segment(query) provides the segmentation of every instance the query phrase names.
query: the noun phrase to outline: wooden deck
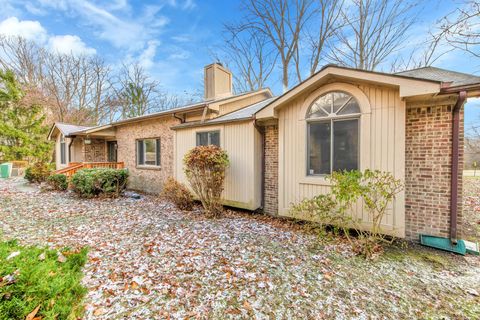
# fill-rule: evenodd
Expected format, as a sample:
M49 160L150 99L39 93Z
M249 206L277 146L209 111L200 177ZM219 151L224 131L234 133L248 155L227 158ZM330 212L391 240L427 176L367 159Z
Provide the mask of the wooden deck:
M125 167L123 162L70 162L66 168L59 169L54 172L56 174L63 174L69 177L76 173L77 171L82 169L101 168L122 169Z

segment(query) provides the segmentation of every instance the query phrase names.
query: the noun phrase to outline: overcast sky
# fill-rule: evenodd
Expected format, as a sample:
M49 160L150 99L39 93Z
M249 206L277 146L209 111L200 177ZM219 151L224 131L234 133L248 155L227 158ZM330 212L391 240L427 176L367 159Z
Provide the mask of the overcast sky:
M91 0L0 0L0 33L23 36L39 43L55 51L80 54L97 54L113 65L119 65L123 62L138 61L170 92L181 93L185 91L192 92L201 88L203 79L203 66L212 62L212 52L221 45L222 24L240 20L239 1L197 0L164 0L160 1L120 0L105 1ZM427 31L441 17L454 10L461 1L441 0L421 0L421 20L412 32L412 39L405 50L422 42ZM470 73L479 73L480 66L471 64L466 56L457 53L453 53L445 56L434 65L440 67ZM480 102L469 102L466 108L466 124L480 120ZM280 80L278 76L270 83L275 93L280 93Z

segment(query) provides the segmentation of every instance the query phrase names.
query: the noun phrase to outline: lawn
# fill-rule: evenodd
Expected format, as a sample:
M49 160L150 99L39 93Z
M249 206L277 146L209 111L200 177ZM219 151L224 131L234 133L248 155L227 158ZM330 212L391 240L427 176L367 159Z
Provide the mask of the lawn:
M0 243L0 319L25 319L29 314L32 320L35 316L44 319L76 319L83 314L82 300L87 290L79 283L83 275L81 270L86 261L86 248L74 253L66 249L60 251L37 247L26 247L18 245L16 241L6 241Z
M86 247L90 248L82 282L88 292L85 298L85 319L218 318L301 319L412 319L471 319L480 318L480 258L472 256L463 257L411 245L406 249L402 243L392 247L377 261L367 261L355 255L347 242L339 240L319 239L308 226L263 216L231 211L217 219L206 219L198 211L184 213L153 197L145 197L139 200L125 198L84 200L65 193L45 192L21 186L17 180L0 181L0 229L7 238L17 238L22 245L38 245L58 248L69 247L73 251Z

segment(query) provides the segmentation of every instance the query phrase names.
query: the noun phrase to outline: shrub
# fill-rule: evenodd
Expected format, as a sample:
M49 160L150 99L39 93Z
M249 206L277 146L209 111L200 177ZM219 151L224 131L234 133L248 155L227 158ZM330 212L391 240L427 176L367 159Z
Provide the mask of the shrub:
M44 182L48 178L51 173L51 171L50 167L47 163L41 162L37 162L25 170L25 174L24 178L30 182L31 183L40 183Z
M125 169L93 168L95 169L85 169L77 171L71 178L71 183L74 191L83 197L93 197L101 195L112 197L118 197L125 188L128 180L128 171Z
M179 209L183 210L187 210L189 211L193 209L194 200L192 194L185 185L175 180L174 178L170 177L164 184L163 189L161 195L162 198L175 204Z
M223 209L221 202L221 194L223 190L225 177L225 171L229 164L228 156L226 152L217 146L211 145L207 146L198 146L189 151L184 157L185 173L194 193L201 202L207 214L213 216L218 215Z
M388 241L381 228L381 223L386 213L388 206L403 188L401 181L394 178L391 173L377 170L366 170L362 172L354 170L354 171L335 172L326 178L332 182L331 193L324 195L319 195L311 199L307 199L292 207L292 213L296 215L300 214L309 215L319 222L321 226L333 225L342 230L349 240L349 229L354 229L358 235L358 240L355 244L357 250L369 259L382 250L382 244ZM360 219L351 216L350 211L359 200L363 200L363 205L371 222L370 229L366 232Z
M68 187L68 179L66 175L62 174L52 174L47 178L47 182L49 186L51 186L54 190L63 191L67 189Z

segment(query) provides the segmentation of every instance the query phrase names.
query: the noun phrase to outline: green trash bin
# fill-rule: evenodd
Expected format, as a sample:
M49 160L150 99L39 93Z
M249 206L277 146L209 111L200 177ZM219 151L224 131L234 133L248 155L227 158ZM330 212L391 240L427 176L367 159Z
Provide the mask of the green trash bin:
M3 178L8 178L11 176L12 168L12 163L2 163L4 164L0 164L0 177Z

